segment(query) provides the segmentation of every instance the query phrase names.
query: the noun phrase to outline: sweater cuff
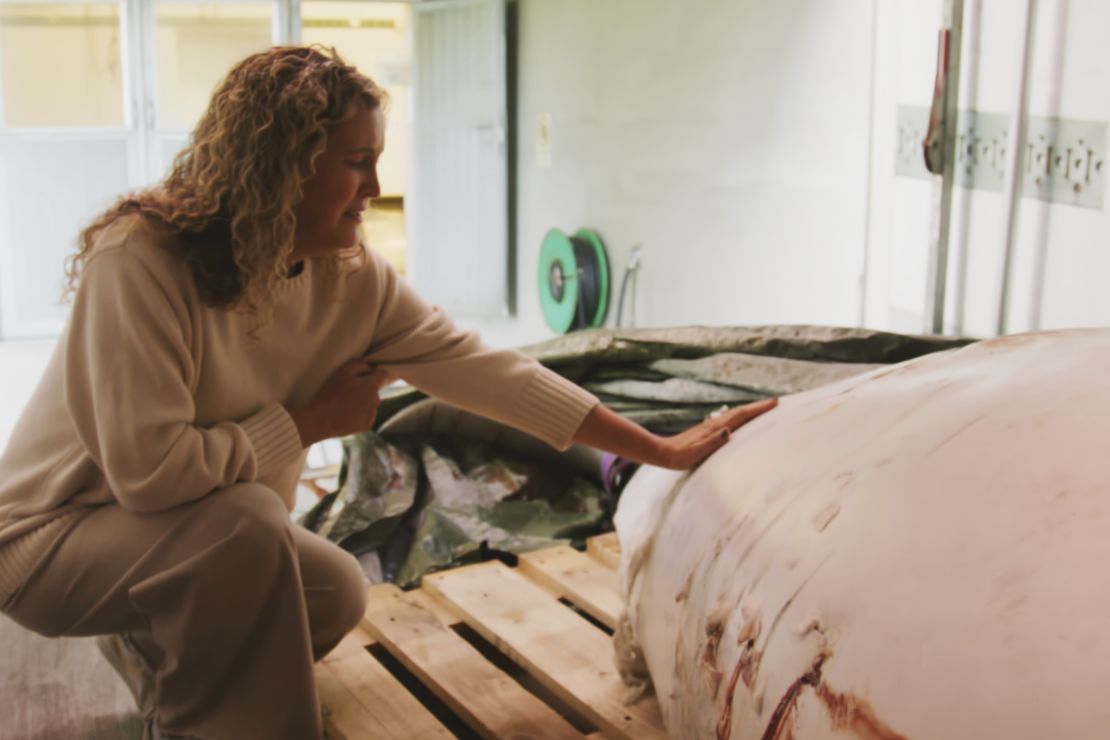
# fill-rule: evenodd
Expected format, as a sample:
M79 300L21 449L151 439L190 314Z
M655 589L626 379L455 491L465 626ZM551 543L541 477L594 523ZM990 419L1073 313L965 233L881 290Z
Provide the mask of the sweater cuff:
M246 434L254 451L256 463L255 479L262 477L282 464L288 462L302 453L303 447L299 432L290 415L281 404L272 403L238 423Z
M550 370L541 367L525 387L518 400L515 413L516 419L515 425L559 450L565 450L572 444L576 433L587 415L600 402L594 395Z

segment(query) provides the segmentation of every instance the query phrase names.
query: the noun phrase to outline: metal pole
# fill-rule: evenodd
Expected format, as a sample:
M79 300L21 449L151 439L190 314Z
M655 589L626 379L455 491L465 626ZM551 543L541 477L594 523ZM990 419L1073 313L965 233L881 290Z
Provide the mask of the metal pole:
M300 0L276 0L276 11L273 17L273 27L272 36L275 44L301 44L301 5Z
M1028 86L1031 64L1033 31L1037 0L1027 0L1021 70L1018 92L1008 143L1007 157L1008 161L1004 189L1008 204L1006 219L1003 229L1003 258L998 316L997 335L1004 335L1007 329L1017 226L1020 208L1023 176L1023 146L1026 136Z
M946 73L946 83L944 99L943 164L939 215L936 238L931 245L928 268L926 304L926 331L937 334L943 334L953 185L955 180L955 146L958 122L957 117L964 0L945 0L944 24L949 30L949 46Z

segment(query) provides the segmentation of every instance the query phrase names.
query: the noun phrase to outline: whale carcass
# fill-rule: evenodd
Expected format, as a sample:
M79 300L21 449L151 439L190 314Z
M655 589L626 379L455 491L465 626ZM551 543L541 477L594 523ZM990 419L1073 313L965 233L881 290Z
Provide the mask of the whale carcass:
M1110 583L1104 573L1110 560L1110 330L1092 329L1004 337L924 357L782 399L778 408L740 429L723 449L690 474L643 467L624 491L616 522L622 548L621 579L627 606L616 635L618 662L629 684L654 684L670 735L682 738L944 738L1104 738L1110 731Z

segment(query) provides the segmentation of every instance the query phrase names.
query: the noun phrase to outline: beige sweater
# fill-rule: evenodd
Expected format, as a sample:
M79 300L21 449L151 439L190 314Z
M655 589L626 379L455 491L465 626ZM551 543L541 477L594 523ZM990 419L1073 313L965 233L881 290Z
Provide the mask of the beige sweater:
M241 311L210 308L201 301L188 267L164 244L169 238L137 216L122 218L102 234L86 266L69 319L43 377L14 430L0 462L0 607L60 529L86 507L114 503L139 512L158 511L189 502L237 481L257 481L274 489L291 509L305 453L288 410L309 403L338 365L365 356L429 395L526 431L559 448L565 448L597 398L516 352L487 348L476 335L458 330L441 311L424 303L385 261L371 252L366 266L345 279L329 273L321 262L307 260L303 271L283 285L272 321L250 339L253 317Z

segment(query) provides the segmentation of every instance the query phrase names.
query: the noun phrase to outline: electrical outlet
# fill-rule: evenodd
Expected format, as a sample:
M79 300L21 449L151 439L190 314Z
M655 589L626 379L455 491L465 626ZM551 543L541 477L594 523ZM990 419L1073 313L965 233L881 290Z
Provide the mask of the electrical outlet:
M955 165L956 183L962 187L996 191L1001 191L1003 182L1008 118L1004 115L967 110L959 112ZM937 177L925 168L922 146L923 139L928 126L929 108L917 106L898 106L896 175L926 179Z
M1028 124L1026 141L1023 148L1023 195L1044 200L1101 209L1105 179L1105 157L1107 142L1107 123L1053 118L1031 117Z
M1107 123L1043 117L1029 117L1021 154L1023 196L1101 210L1105 183L1107 140ZM959 110L957 125L955 172L957 184L966 188L1000 192L1004 184L1009 133L1009 115L971 110ZM928 124L929 108L899 105L898 111L897 147L895 173L900 176L928 179L936 177L925 168L921 145Z
M1002 190L1005 175L1008 132L1008 115L967 110L959 112L956 142L955 176L957 184L963 187L998 192Z

